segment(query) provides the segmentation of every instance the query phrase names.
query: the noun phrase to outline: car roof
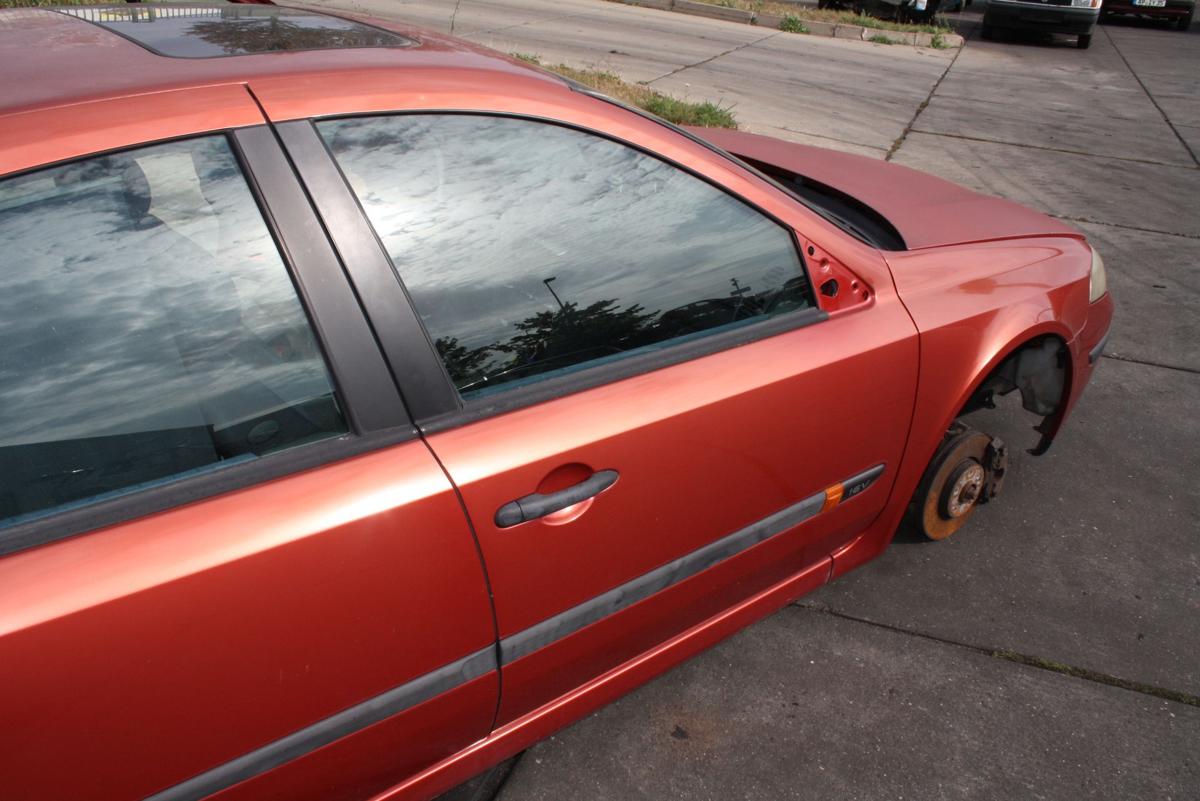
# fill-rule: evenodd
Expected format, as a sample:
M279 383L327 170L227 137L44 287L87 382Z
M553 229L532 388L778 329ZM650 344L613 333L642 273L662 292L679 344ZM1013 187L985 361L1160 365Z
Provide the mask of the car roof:
M0 63L6 64L6 88L0 96L0 116L155 92L251 81L255 78L295 76L298 82L315 73L402 71L413 80L436 76L440 80L459 80L476 91L491 81L499 85L514 78L542 84L541 89L552 94L568 90L562 81L498 53L434 32L355 14L329 14L285 7L248 6L244 7L199 3L189 5L72 7L59 9L33 8L0 10ZM190 13L200 21L234 10L262 15L277 7L280 13L336 21L327 27L344 28L350 19L403 37L380 36L385 46L334 46L330 47L207 57L163 56L161 41L155 40L159 53L102 24L106 19L126 19L132 11L144 12L155 7L162 19L176 21ZM113 25L128 32L130 26Z

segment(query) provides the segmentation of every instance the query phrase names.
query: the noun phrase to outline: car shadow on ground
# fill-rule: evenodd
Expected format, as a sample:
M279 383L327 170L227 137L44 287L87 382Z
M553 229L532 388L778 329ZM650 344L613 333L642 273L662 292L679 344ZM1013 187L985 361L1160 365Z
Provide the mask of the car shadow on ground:
M1174 20L1148 18L1129 15L1105 15L1102 10L1099 22L1103 26L1154 29L1175 33L1182 33L1176 29ZM1200 24L1194 24L1187 33L1197 33L1200 29Z

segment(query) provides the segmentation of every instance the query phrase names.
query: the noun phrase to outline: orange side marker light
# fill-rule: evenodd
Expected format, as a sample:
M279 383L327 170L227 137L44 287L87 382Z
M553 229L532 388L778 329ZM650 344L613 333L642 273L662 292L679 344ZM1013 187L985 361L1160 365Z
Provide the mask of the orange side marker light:
M843 485L839 483L830 487L825 490L825 500L821 510L822 513L829 511L840 503L843 493Z

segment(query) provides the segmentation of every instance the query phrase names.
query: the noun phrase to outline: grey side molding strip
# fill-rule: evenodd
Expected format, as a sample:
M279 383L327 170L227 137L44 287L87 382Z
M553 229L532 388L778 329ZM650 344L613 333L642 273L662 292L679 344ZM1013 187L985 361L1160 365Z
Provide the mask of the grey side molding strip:
M147 797L144 801L195 801L263 773L497 669L703 571L797 525L819 514L827 501L824 490L572 608L501 640L499 666L495 646L489 646L185 781ZM869 488L885 471L881 463L844 481L840 504Z
M821 511L826 499L824 492L820 492L604 593L501 640L500 644L501 666L506 665L541 648L736 555L813 517ZM843 486L854 489L847 498L861 493L883 473L884 465L880 464L847 480Z
M427 700L496 669L496 653L493 645L483 649L333 715L235 759L150 796L145 801L196 801L240 782L258 775Z

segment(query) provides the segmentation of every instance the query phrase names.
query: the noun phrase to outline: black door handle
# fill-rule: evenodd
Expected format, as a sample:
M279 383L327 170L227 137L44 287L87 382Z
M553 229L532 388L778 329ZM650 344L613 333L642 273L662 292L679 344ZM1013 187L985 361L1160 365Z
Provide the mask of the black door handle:
M614 470L603 470L597 472L582 482L562 490L548 494L534 493L510 502L499 508L494 517L497 528L505 528L543 517L593 497L611 486L618 479L618 472Z

